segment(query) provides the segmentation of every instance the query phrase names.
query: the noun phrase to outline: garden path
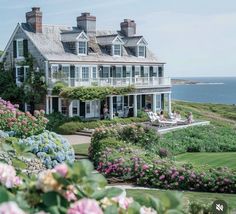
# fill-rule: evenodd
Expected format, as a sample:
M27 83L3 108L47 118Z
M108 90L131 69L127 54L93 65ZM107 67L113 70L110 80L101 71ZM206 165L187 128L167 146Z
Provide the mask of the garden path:
M91 137L87 136L75 135L61 135L68 140L71 145L85 144L89 144L91 140Z

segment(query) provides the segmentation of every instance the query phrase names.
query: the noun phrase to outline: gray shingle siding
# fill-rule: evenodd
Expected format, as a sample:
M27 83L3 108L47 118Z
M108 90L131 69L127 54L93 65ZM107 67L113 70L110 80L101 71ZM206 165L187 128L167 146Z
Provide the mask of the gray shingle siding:
M19 60L13 56L13 42L18 39L26 39L28 42L28 53L32 55L35 60L35 67L39 67L43 71L45 67L44 66L45 59L41 53L39 52L35 46L28 37L25 33L21 28L19 28L13 38L7 50L6 51L5 60L5 64L8 69L9 69L16 66L15 65L21 60Z

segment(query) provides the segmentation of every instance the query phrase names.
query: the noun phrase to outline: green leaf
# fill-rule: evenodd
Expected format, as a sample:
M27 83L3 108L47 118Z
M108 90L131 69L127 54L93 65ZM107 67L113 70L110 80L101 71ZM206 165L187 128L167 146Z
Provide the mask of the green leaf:
M48 192L43 195L42 200L43 198L43 202L46 206L50 207L57 206L58 204L58 198L59 194L57 192L51 191L52 192Z
M118 214L119 212L118 213L118 208L114 205L110 205L112 206L109 206L105 209L104 214Z
M50 213L51 214L61 214L61 213L58 207L56 206L52 206L48 208L48 209Z
M6 189L2 187L0 187L0 203L1 203L5 202L9 200L9 195Z
M27 168L27 164L24 162L18 159L14 158L13 160L12 158L12 163L15 168L26 169Z
M106 197L110 198L118 196L122 194L123 192L123 190L119 188L113 187L109 188L108 188L104 191L106 191Z

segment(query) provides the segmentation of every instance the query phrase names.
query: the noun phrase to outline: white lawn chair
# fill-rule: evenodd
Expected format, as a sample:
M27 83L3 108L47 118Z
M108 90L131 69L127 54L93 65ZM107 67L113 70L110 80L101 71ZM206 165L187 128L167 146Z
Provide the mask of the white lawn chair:
M155 113L151 112L148 112L148 116L152 125L157 126L163 127L164 125L164 127L169 125L170 126L177 125L177 121L163 120L161 120L159 116Z

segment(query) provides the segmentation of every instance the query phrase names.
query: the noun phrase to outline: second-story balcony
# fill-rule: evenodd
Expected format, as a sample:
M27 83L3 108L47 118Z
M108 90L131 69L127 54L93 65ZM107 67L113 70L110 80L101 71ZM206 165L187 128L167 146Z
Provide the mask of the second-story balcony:
M57 82L62 82L67 86L72 87L87 86L105 86L120 87L133 86L137 88L160 87L170 87L171 85L171 79L168 77L128 77L124 78L95 78L97 79L89 78L84 78L80 79L76 78L59 78L57 79L53 78L49 78L49 88L53 88L53 85Z

